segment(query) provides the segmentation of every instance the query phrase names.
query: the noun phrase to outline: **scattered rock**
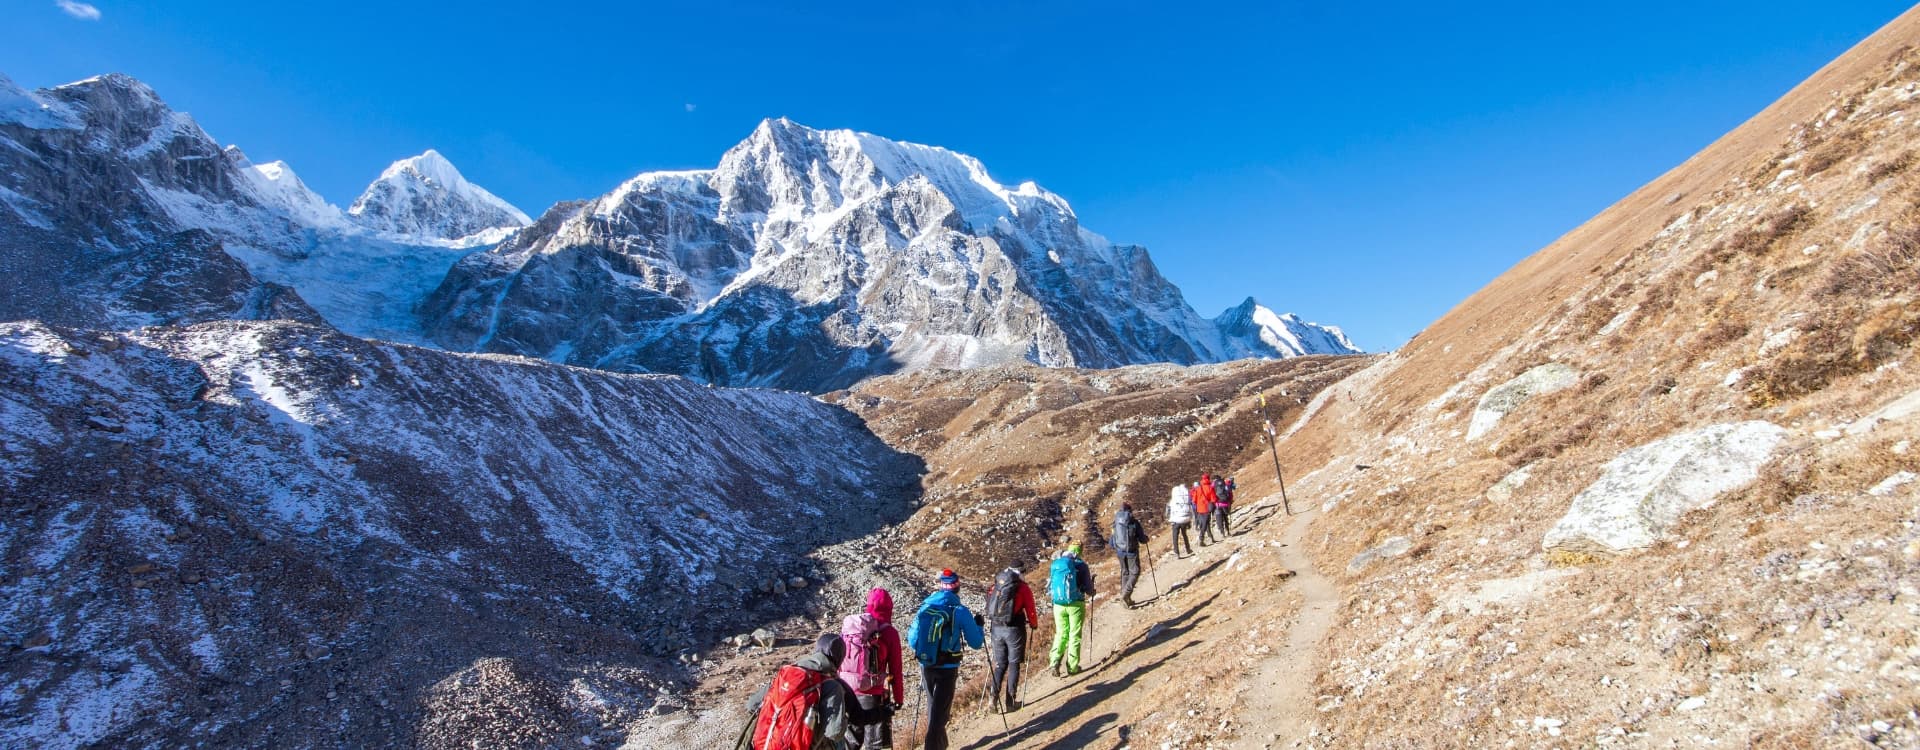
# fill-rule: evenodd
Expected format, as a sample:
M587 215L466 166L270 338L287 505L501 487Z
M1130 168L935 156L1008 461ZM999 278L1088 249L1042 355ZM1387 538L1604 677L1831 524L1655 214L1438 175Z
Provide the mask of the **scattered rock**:
M757 645L763 648L770 649L774 647L777 641L776 634L771 631L764 628L754 630L751 636L752 642Z
M1693 696L1685 699L1678 704L1677 708L1681 711L1693 711L1705 707L1707 703L1705 698L1697 696Z
M1350 573L1358 573L1376 560L1398 557L1405 554L1412 549L1413 544L1409 538L1404 536L1395 536L1384 540L1379 544L1360 553L1351 560L1347 568Z
M807 588L809 582L805 577L795 576L788 579L786 582L787 587L792 590L798 590Z
M1649 547L1686 512L1708 505L1720 495L1751 483L1787 437L1786 429L1761 420L1717 425L1672 435L1629 450L1608 462L1601 477L1575 497L1567 514L1548 531L1542 542L1543 549L1613 554Z
M1537 465L1536 461L1511 472L1486 490L1485 496L1489 501L1499 504L1503 504L1509 502L1517 491L1523 487L1530 478L1532 472Z
M1573 367L1560 363L1548 363L1530 369L1513 379L1491 389L1478 401L1465 438L1471 442L1487 433L1506 415L1517 409L1521 404L1535 396L1562 390L1578 382L1579 374Z
M1920 389L1903 396L1848 426L1845 432L1855 435L1865 434L1875 429L1883 423L1903 421L1920 413Z
M787 582L780 580L773 581L772 589L772 593L776 595L784 595L788 589Z
M1913 482L1920 477L1913 472L1903 470L1889 476L1867 491L1867 494L1878 497L1889 497L1900 487Z
M318 660L326 658L331 654L330 648L324 645L309 646L305 650L305 658L309 660Z
M139 563L126 568L127 572L131 574L138 575L149 573L153 571L156 566L151 563Z
M22 642L22 647L28 649L40 648L48 646L51 642L51 635L43 631L32 634Z
M86 425L95 430L112 433L121 433L125 432L125 426L111 420L98 416L90 416L85 421Z

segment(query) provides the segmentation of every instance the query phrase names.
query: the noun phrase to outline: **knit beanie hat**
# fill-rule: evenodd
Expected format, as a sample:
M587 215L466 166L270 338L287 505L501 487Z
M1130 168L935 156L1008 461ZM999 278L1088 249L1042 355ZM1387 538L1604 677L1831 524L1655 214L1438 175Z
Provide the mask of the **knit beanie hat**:
M959 589L960 578L952 569L944 569L937 579L938 583L938 589L951 591Z

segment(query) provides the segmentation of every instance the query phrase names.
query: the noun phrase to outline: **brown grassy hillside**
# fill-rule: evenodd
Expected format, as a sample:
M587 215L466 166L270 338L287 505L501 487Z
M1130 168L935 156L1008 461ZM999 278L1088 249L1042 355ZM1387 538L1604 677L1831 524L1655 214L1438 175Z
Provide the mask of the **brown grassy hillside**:
M1342 393L1291 439L1324 445L1334 457L1297 487L1330 508L1307 537L1322 569L1342 572L1346 593L1316 685L1324 743L1338 746L1696 744L1707 738L1771 747L1920 744L1920 609L1917 483L1900 484L1901 472L1920 470L1915 419L1869 417L1920 386L1912 342L1920 333L1920 175L1912 170L1920 144L1920 13L1909 12L1720 141L1512 269L1395 353L1332 390ZM1649 550L1618 555L1542 549L1542 538L1608 462L1627 449L1698 427L1759 419L1789 429L1786 447L1754 483L1686 516ZM1573 387L1524 401L1477 441L1465 437L1479 401L1490 389L1547 362L1572 368ZM1355 556L1392 537L1409 537L1413 553L1351 568ZM1516 490L1493 485L1524 467L1529 479Z
M1245 361L1203 367L1145 366L1098 371L1020 367L964 371L929 371L876 379L826 398L856 412L889 446L924 457L928 464L921 510L901 528L912 556L927 568L952 567L966 575L985 577L1006 566L1040 561L1069 541L1083 541L1090 557L1102 548L1112 516L1122 502L1131 502L1144 522L1157 529L1169 487L1233 467L1247 467L1245 481L1273 474L1265 441L1261 438L1260 395L1268 396L1268 415L1281 423L1296 416L1315 393L1364 366L1370 358L1317 356L1276 361Z

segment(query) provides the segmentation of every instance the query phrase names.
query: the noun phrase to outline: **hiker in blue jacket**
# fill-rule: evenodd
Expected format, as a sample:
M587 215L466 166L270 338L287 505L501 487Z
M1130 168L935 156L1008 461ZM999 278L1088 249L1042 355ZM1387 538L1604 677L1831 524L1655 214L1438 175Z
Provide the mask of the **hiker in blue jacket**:
M948 568L937 578L937 590L927 598L916 614L907 636L907 640L921 665L923 684L928 692L929 723L924 746L927 750L945 750L948 745L946 729L955 692L963 647L979 649L984 647L983 618L962 605L958 592L961 578Z

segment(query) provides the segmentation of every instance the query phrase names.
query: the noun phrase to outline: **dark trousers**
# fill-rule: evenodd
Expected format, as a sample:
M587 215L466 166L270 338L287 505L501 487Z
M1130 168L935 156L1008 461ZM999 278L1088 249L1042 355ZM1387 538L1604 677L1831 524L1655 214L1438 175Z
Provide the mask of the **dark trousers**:
M864 725L850 724L846 745L852 750L879 750L892 748L891 721L886 720L873 724ZM876 710L889 701L889 695L857 695L856 699L863 709Z
M1216 505L1212 513L1217 521L1219 539L1225 540L1229 527L1229 515L1231 510L1231 506L1221 505Z
M1193 553L1193 545L1188 533L1191 523L1176 523L1171 525L1172 545L1176 555L1180 554L1181 545L1184 543L1188 555Z
M1196 513L1196 523L1201 546L1207 545L1213 541L1211 533L1212 525L1212 513Z
M950 717L959 671L957 667L947 668L935 668L923 666L921 670L924 683L928 692L929 715L924 747L928 750L946 750L948 743L946 726Z
M988 688L991 700L997 704L1003 694L1010 701L1017 698L1027 633L1025 627L1020 625L996 626L992 628L989 648L992 665L991 677Z
M1141 570L1139 555L1133 552L1117 552L1121 570L1121 598L1123 602L1131 603L1131 594L1135 586Z

